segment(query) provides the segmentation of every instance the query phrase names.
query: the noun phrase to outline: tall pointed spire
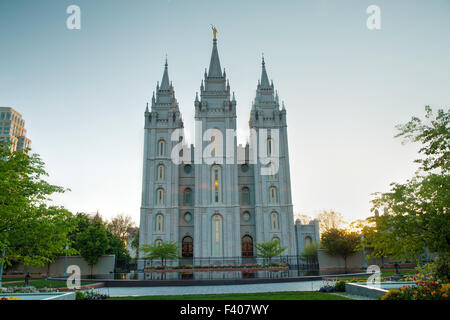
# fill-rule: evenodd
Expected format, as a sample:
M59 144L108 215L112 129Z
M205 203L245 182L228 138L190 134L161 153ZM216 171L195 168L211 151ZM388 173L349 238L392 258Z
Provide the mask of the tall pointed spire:
M269 89L271 88L267 74L265 66L264 54L262 57L262 68L261 81L260 85L261 89Z
M160 90L169 90L170 88L168 73L168 66L167 57L166 55L165 67L162 80L161 83Z
M214 32L213 46L210 63L208 75L208 77L222 77L222 73L220 63L217 47L217 40L216 35ZM214 27L213 31L213 33L215 29Z

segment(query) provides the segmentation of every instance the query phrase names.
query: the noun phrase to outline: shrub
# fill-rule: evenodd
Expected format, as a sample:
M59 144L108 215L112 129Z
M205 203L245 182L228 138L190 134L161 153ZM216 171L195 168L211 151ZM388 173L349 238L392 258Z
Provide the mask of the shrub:
M107 298L108 296L104 294L102 294L93 290L91 290L89 291L84 292L80 291L76 291L76 300L102 300Z
M338 292L344 292L346 291L345 288L346 281L340 280L342 281L337 281L334 286L335 290Z
M333 292L336 292L336 290L334 286L332 285L325 285L323 286L317 291L327 293Z
M85 299L85 295L84 292L81 291L77 291L75 292L76 296L76 300L83 300Z

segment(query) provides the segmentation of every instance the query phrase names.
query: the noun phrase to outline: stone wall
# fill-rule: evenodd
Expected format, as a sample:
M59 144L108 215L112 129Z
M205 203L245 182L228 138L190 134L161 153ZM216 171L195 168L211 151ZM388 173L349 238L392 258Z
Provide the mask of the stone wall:
M4 271L10 273L26 273L26 272L42 274L47 274L48 270L50 276L62 276L64 273L65 257L61 256L52 263L41 267L29 267L22 264L17 265ZM97 264L93 266L92 270L92 274L108 274L114 272L115 264L115 255L103 255L99 260ZM91 275L91 268L84 259L80 256L68 256L67 259L67 266L74 265L78 265L81 270L81 275Z
M383 263L388 263L389 260L385 258L383 261L379 258L367 260L365 261L364 255L362 251L361 251L352 255L347 258L347 270L359 270L367 268L367 266L372 265L377 265L381 267ZM318 257L320 270L345 270L345 263L343 258L339 256L332 256L325 252L324 249L318 249ZM365 255L368 255L367 251Z

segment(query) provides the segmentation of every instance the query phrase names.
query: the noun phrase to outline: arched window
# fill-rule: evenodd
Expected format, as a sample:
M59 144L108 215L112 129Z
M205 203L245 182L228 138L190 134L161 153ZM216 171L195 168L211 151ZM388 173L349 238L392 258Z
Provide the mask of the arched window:
M272 153L273 144L272 143L272 139L269 137L267 140L267 154L269 157Z
M243 187L241 193L241 203L245 205L251 204L250 203L250 192L248 187Z
M310 236L306 236L305 239L305 246L310 245L312 242L312 238Z
M192 205L192 190L190 188L186 188L184 191L184 204L187 205Z
M163 164L159 164L157 170L157 181L162 181L164 180L165 172L165 168Z
M156 200L156 204L160 206L164 205L164 190L162 188L158 188L160 189L157 189L156 198L157 196Z
M272 241L276 241L276 242L280 243L280 239L276 236L275 235L272 239Z
M221 203L222 201L222 193L221 172L221 167L218 165L214 165L213 164L211 173L212 193L212 202L215 203Z
M277 190L275 186L271 186L269 189L269 199L270 203L277 203Z
M185 236L182 240L182 257L192 257L193 255L193 241L192 237L188 236Z
M215 214L212 218L212 256L215 257L219 257L223 255L222 236L222 218L219 214Z
M271 224L272 230L278 230L279 228L279 222L278 213L274 211L271 214Z
M161 139L160 141L159 139L158 146L158 155L160 156L164 156L165 154L165 141Z
M155 229L156 227L156 232L162 233L164 229L164 216L160 213L159 212L156 216L156 224Z
M164 242L160 239L157 239L155 242L156 245L159 246Z

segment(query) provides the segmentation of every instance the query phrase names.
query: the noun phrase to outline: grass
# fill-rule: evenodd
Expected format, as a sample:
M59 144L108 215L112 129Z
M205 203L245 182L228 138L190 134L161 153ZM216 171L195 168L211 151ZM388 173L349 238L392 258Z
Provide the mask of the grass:
M360 279L361 280L365 280L371 276L370 274L364 275L346 277L332 276L327 277L328 279L332 279L343 280L347 281ZM381 268L381 277L384 278L391 277L395 275L397 271L393 268ZM400 268L400 273L405 276L412 275L416 274L416 270L412 268Z
M64 281L50 281L44 278L33 278L29 280L29 285L34 287L38 289L45 288L63 288L67 287L66 282ZM18 278L13 279L11 278L6 281L3 281L2 286L5 287L23 287L24 285L24 279ZM92 284L94 282L81 282L81 286L82 285ZM19 283L9 283L13 281L23 281Z
M256 293L246 293L224 294L205 294L183 295L172 295L150 296L141 296L137 297L133 296L125 297L111 297L106 300L351 300L351 299L330 293L325 293L310 291L289 291L287 292L278 292Z

